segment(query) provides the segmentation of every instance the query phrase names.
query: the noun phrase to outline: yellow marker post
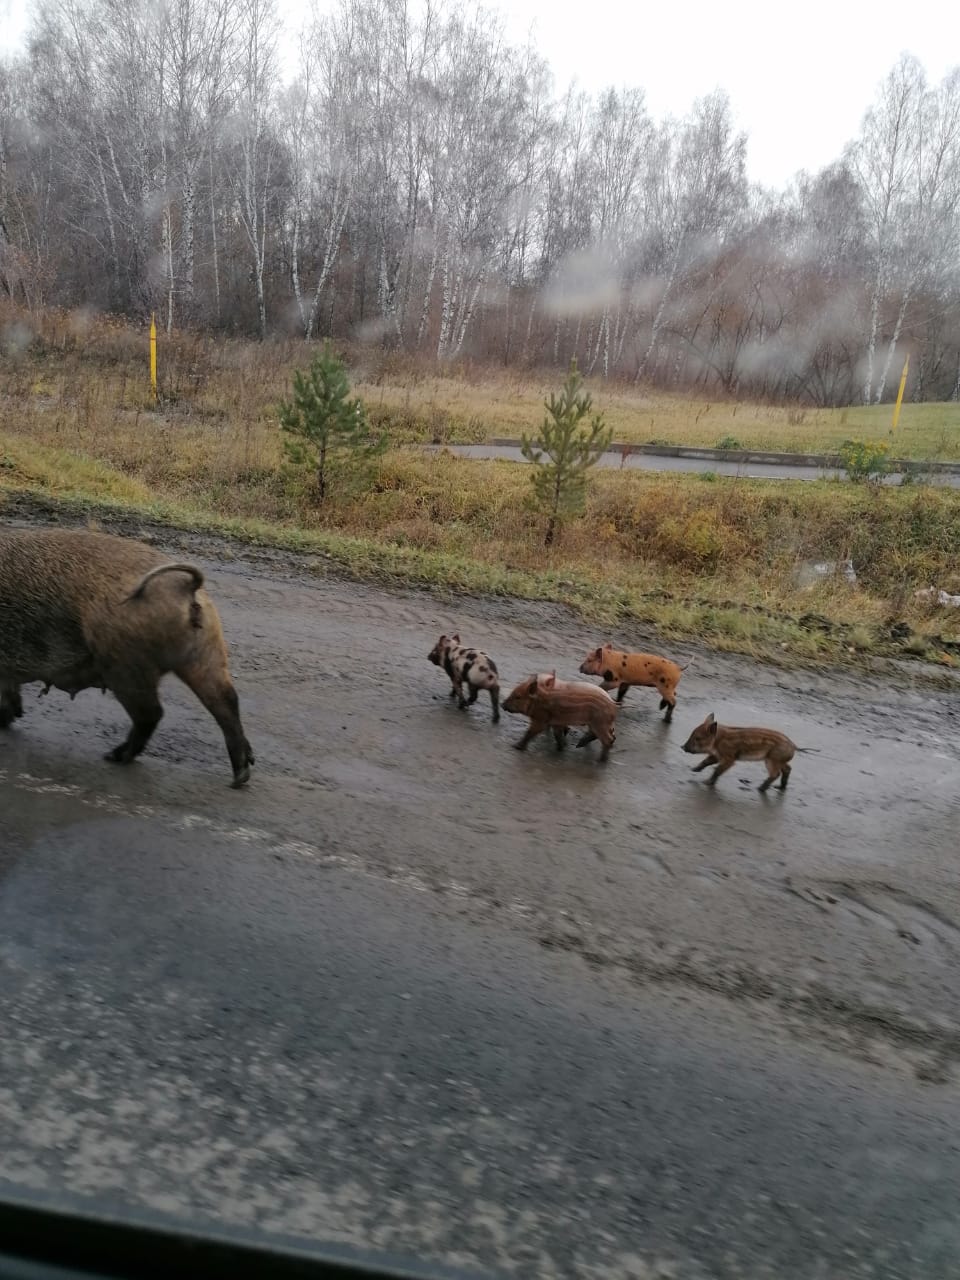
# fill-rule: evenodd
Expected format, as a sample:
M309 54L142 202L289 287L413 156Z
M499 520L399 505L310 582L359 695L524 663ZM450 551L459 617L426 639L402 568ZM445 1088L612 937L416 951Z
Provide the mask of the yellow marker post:
M909 355L907 355L902 374L892 420L891 433L896 430L898 424L903 396L907 377L909 362Z
M157 387L157 334L155 320L155 315L152 314L151 318L150 335L150 374L152 391L155 402L158 398Z

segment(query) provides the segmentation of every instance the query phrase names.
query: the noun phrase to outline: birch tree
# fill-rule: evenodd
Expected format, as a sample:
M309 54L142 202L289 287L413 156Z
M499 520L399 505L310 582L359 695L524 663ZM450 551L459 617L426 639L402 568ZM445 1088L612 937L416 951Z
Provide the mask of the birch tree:
M276 69L276 44L278 27L273 0L241 0L238 34L240 50L238 69L239 90L234 113L235 144L234 179L238 215L250 252L251 274L256 296L259 335L262 341L268 335L265 287L266 246L269 222L269 204L275 159L276 139L271 116Z

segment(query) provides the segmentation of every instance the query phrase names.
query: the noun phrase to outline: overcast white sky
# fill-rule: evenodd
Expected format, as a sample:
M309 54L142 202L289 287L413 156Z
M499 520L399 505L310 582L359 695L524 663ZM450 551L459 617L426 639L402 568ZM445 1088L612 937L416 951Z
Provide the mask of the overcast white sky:
M762 0L688 0L684 4L615 0L593 5L582 0L507 0L495 5L504 16L510 41L522 43L529 33L552 67L560 89L576 77L583 88L592 92L610 85L642 85L653 117L684 114L695 98L719 86L729 92L738 125L749 134L748 168L751 179L782 187L799 168L814 170L838 157L845 142L854 135L878 85L904 49L918 57L935 83L960 59L960 21L954 4L941 0L916 0L907 6L886 0L808 0L793 6ZM0 0L0 50L18 47L25 31L30 0ZM289 28L298 27L309 6L306 0L277 0ZM331 8L334 0L320 0L321 9Z

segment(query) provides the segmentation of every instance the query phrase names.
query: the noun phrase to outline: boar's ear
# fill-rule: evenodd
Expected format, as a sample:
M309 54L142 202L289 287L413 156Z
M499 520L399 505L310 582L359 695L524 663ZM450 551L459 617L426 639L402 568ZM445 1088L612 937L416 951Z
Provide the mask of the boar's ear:
M545 675L542 680L542 687L548 689L555 687L556 677L555 670L550 673Z
M603 646L596 648L594 655L597 660L602 660L603 650Z
M451 643L458 644L460 643L460 638L459 634L453 634L450 638Z
M718 727L715 718L714 713L711 712L705 721L705 726L712 730L715 733Z

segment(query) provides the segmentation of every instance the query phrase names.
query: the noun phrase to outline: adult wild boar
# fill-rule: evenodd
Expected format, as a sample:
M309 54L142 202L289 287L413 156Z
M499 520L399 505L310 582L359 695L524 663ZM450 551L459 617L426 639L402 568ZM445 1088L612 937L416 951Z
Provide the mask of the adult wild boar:
M233 769L233 787L247 783L254 755L243 730L219 617L203 586L203 573L189 564L171 563L158 551L135 541L89 531L0 529L0 728L7 728L23 713L20 685L39 681L73 695L86 688L110 689L130 716L133 725L126 739L105 758L127 764L143 750L164 713L157 694L160 679L171 671L189 686L221 727Z

